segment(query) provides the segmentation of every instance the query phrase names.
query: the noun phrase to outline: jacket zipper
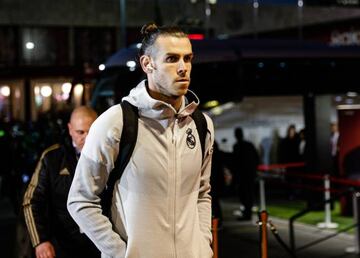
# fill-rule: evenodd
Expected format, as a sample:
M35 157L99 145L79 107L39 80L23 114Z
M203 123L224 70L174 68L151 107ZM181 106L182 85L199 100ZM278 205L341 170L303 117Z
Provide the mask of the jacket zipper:
M178 131L178 120L176 117L174 122L173 137L173 178L174 195L173 198L173 231L174 251L174 256L175 258L177 257L176 244L176 208L177 188L177 159L176 151Z

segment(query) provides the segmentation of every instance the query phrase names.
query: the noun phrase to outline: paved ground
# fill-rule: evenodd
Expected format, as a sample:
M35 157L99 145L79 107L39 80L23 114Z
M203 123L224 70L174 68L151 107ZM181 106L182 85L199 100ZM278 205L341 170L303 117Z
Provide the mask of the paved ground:
M253 220L248 222L237 222L233 215L233 211L239 207L239 204L230 200L223 200L222 205L224 212L224 221L223 228L219 230L220 244L219 258L255 258L260 257L259 236L259 226L255 223L258 220L256 215L253 216ZM300 251L296 252L295 256L291 256L280 244L269 229L268 234L268 258L284 258L288 257L307 258L349 258L360 257L358 254L348 253L345 251L347 248L355 246L355 238L353 235L341 233L335 237L322 242ZM295 239L296 247L299 248L335 233L334 231L317 229L317 227L300 224L295 224ZM274 218L270 218L273 224L275 225L282 240L288 245L289 241L288 226L288 221L286 221Z
M257 219L256 215L253 216L253 220L248 222L241 222L237 221L233 214L233 210L238 208L240 204L230 199L221 201L224 212L224 220L222 228L219 231L219 258L260 258L259 245L259 229L256 223ZM0 242L1 258L25 258L28 247L27 235L22 226L21 221L12 210L10 202L6 199L0 199L1 210L0 211ZM345 252L346 247L354 247L355 240L353 235L345 234L340 234L335 237L296 253L296 258L351 258L360 257L358 254L350 254ZM300 224L296 224L295 230L296 234L296 246L300 247L319 239L335 233L329 230L321 230L315 227ZM291 257L277 241L270 231L268 232L269 248L269 258L284 258ZM288 222L274 218L270 218L278 230L279 234L286 244L288 243Z

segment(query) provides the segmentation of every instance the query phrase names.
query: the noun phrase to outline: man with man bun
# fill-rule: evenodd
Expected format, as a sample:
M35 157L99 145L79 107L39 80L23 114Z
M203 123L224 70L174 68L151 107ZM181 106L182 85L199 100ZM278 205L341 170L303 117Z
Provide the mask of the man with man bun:
M194 120L190 115L195 111L199 104L199 99L189 89L193 55L191 42L186 34L178 27L159 27L151 23L142 27L143 40L139 59L141 67L147 78L139 83L123 100L136 107L139 113L137 142L131 157L120 179L115 184L112 201L111 214L111 221L102 214L99 195L104 189L119 152L119 144L123 127L123 112L120 104L112 106L95 121L90 131L81 156L69 194L68 203L68 210L80 227L102 252L102 257L133 258L209 258L213 255L211 247L211 216L210 177L212 148L214 137L213 125L211 119L205 115L207 129L204 152L202 149Z

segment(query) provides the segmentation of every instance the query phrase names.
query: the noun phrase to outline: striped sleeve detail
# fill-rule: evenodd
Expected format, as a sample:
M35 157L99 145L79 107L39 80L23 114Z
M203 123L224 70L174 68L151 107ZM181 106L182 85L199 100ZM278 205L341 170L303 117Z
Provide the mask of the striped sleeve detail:
M31 241L33 246L34 247L39 244L40 244L40 239L34 218L33 214L31 200L32 202L33 195L35 190L38 185L39 174L40 174L43 159L47 153L60 147L60 145L59 144L55 144L46 149L42 154L33 174L30 182L25 193L23 201L23 208L25 220L30 236Z

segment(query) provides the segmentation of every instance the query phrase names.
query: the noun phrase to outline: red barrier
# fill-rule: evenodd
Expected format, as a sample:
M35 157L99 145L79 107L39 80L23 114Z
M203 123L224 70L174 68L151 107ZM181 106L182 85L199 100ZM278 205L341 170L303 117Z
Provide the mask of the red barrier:
M305 167L305 163L303 162L299 162L295 163L279 164L264 165L266 164L264 164L258 165L257 169L260 171L266 171L278 169L284 169L298 167Z
M283 186L285 186L287 188L292 188L308 190L316 192L325 192L327 191L331 193L339 193L343 192L343 191L336 189L327 189L323 187L314 187L307 184L303 184L285 183L278 183L281 184Z
M297 170L296 172L288 171L285 169L292 168L300 168L305 166L305 163L301 162L297 163L278 164L264 165L259 165L257 168L259 172L266 174L283 175L307 179L320 180L324 180L325 173L319 173L318 174L312 173L299 173ZM329 178L331 182L347 186L351 186L360 187L360 180L350 179L341 178L329 176ZM279 169L283 169L280 172Z

